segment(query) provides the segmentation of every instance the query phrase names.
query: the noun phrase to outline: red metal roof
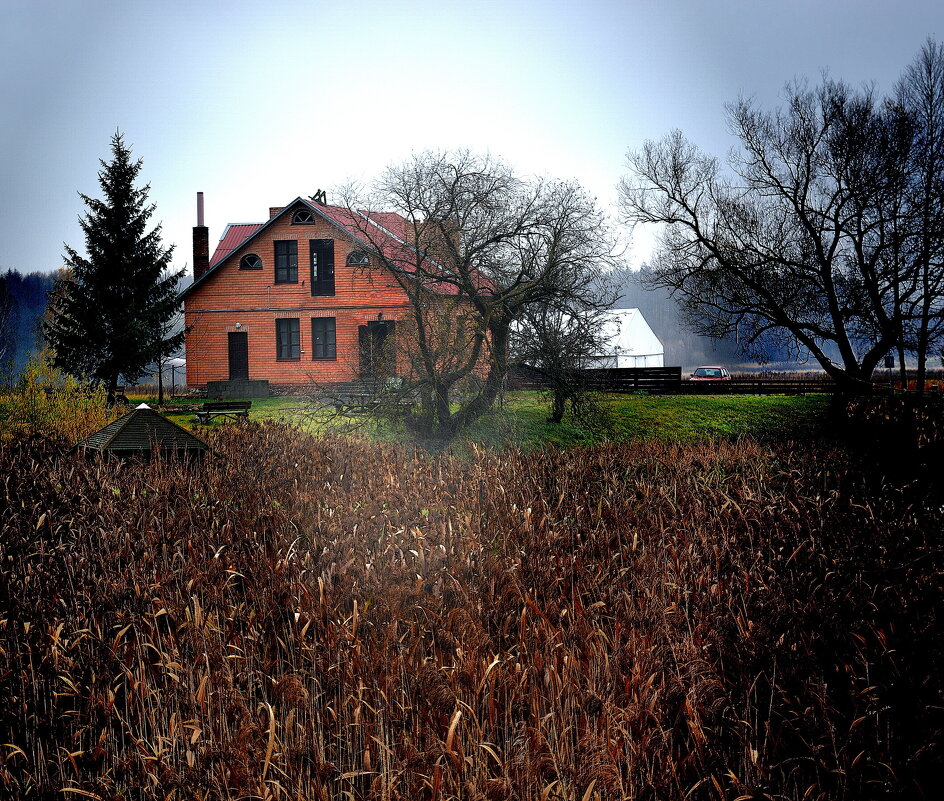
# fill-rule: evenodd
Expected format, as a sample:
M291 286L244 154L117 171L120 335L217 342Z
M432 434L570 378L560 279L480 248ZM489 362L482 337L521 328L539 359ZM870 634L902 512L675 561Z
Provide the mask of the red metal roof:
M228 224L209 262L211 268L223 260L240 245L262 227L263 223L247 223L243 224Z
M409 222L396 212L352 211L343 207L315 204L298 198L313 210L323 215L356 240L379 247L385 256L393 262L408 263L415 257L415 251L409 243L411 238L408 233ZM228 224L211 258L207 272L185 290L181 296L186 296L206 279L216 267L254 235L273 221L274 217L266 223L250 223ZM459 288L450 282L434 280L427 288L442 294L453 295L459 294ZM490 282L483 276L479 275L476 280L481 288L489 288ZM438 265L427 271L433 273L443 269ZM364 234L365 228L370 231L367 238ZM406 251L412 252L412 258Z
M416 257L416 250L409 243L413 237L408 235L409 221L396 212L352 211L346 208L323 205L318 205L316 209L326 215L340 227L348 232L356 239L364 240L366 230L371 243L379 248L385 257L392 262L401 264L405 270L409 272ZM457 295L460 289L450 281L426 280L438 272L445 272L437 263L423 265L427 275L424 279L425 287L443 295ZM483 277L479 276L480 286L488 286Z
M209 262L210 268L214 267L242 245L249 238L263 227L264 223L232 223L227 225ZM401 215L391 212L358 212L368 218L402 241L406 239L406 228L407 222ZM358 226L350 211L346 208L318 204L317 209L343 229L357 238ZM367 221L361 220L361 225Z
M379 225L386 229L400 239L406 241L410 238L407 234L408 221L397 213L391 212L369 212L361 211L360 213L368 217Z

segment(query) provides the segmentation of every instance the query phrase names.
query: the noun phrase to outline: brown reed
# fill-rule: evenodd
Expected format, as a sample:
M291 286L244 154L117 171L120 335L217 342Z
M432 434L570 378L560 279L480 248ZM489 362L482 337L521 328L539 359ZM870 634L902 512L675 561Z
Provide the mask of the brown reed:
M213 435L218 458L202 463L85 461L43 441L0 445L0 740L0 796L31 799L569 799L932 798L942 760L941 509L885 485L879 490L838 450L740 442L678 446L647 442L568 451L476 453L470 458L417 456L400 448L338 438L315 440L284 426L232 426Z

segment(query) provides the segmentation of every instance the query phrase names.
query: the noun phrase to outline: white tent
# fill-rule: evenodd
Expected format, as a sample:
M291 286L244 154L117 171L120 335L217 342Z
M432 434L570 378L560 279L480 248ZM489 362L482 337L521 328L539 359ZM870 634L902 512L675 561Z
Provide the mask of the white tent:
M616 309L608 311L602 329L606 342L602 352L589 358L585 364L588 368L664 367L664 347L637 308L630 309Z

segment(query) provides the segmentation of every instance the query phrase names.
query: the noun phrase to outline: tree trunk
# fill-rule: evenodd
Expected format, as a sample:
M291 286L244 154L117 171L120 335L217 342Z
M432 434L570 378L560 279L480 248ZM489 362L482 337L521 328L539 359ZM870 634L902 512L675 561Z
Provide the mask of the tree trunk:
M111 406L115 405L117 392L118 380L118 374L112 374L107 381L107 394L106 401L107 405Z
M918 350L917 357L916 391L920 395L924 393L926 383L927 347L926 343Z
M931 314L931 292L926 282L925 287L925 296L922 305L917 345L917 362L916 389L919 394L923 394L926 382L927 351L930 344L930 335L929 331Z
M897 346L899 362L899 373L901 384L901 388L903 391L908 389L908 382L904 344L900 339Z
M489 371L479 392L452 413L449 403L450 389L454 383L438 382L424 394L420 415L409 422L410 428L428 449L439 450L450 442L464 429L488 411L500 393L507 373L509 321L494 321L489 328L491 339Z
M552 413L548 420L551 423L558 424L562 422L565 409L566 395L559 391L555 391L554 393L552 405Z
M826 372L835 381L838 394L844 396L860 395L864 392L871 390L871 380L864 378L862 371L857 373L846 370L841 370L833 373Z

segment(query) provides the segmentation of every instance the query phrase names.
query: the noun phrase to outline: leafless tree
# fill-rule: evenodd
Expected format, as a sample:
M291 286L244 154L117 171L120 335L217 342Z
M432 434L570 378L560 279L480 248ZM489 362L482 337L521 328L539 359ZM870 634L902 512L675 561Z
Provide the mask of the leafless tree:
M906 113L878 102L871 90L854 91L839 82L825 81L815 90L797 82L787 87L784 109L771 112L759 109L752 100L741 100L728 107L729 125L740 140L740 149L731 155L729 173L676 132L629 155L632 175L621 182L621 206L629 222L664 224L662 241L651 265L654 284L670 289L683 307L693 312L701 333L716 336L734 335L751 350L762 351L771 341L811 355L839 385L849 390L867 382L879 361L903 338L905 322L920 290L909 264L900 257L905 238L897 214L913 131Z
M164 372L170 362L182 350L179 345L175 349L165 348L163 344L174 340L180 332L189 330L185 327L182 311L179 311L167 319L157 321L157 329L156 340L158 344L156 358L153 364L158 382L158 405L164 405ZM175 387L171 386L171 396L173 397Z
M606 311L613 303L617 293L602 268L592 277L596 291L571 298L561 298L555 303L536 302L525 307L518 322L512 329L511 349L514 360L539 369L551 395L551 412L548 422L561 423L567 405L570 401L572 414L585 424L599 424L601 411L592 394L586 390L579 371L588 366L588 359L605 351L607 342L605 325Z
M911 323L911 343L917 355L917 389L924 390L926 363L930 348L944 335L944 47L929 38L915 59L905 70L896 87L895 102L912 122L914 129L904 206L910 245L904 252L911 260L918 287Z
M502 390L507 373L512 325L534 304L561 306L595 296L591 277L611 259L612 246L602 215L577 183L523 179L499 159L463 151L454 153L421 153L385 172L367 197L350 190L344 193L352 224L371 250L372 267L391 277L409 298L410 318L407 326L398 325L406 337L411 369L400 390L418 398L418 405L405 421L421 441L446 443L489 409ZM406 222L406 230L394 232L385 227L381 210L397 212Z

